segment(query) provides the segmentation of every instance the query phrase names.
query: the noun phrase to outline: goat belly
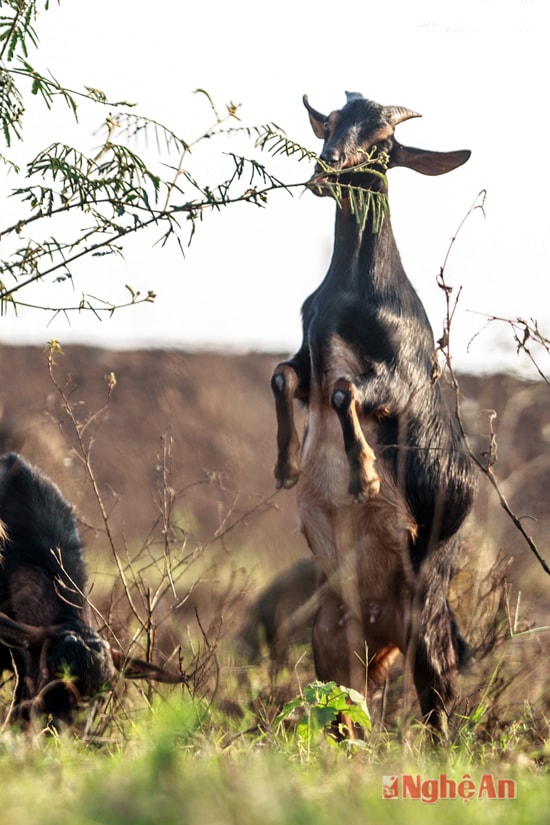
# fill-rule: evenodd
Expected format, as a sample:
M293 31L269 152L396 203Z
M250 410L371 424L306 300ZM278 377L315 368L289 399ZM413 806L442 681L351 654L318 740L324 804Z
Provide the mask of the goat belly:
M415 531L414 522L389 473L381 462L378 468L381 478L380 494L360 504L352 502L347 490L348 467L341 442L342 438L338 423L335 427L327 422L322 424L323 429L316 427L315 421L308 421L308 433L302 457L302 470L297 490L299 519L312 553L334 590L339 594L350 613L359 618L367 634L381 641L391 641L403 650L404 644L404 620L409 601L409 540ZM325 433L324 441L314 438L318 430Z
M354 617L358 619L369 648L374 652L385 644L393 642L402 652L405 648L407 620L410 602L410 585L407 560L407 546L408 528L398 516L396 509L381 494L377 499L360 506L353 504L331 511L305 494L298 506L301 526L312 553L326 577L331 588L340 597L342 609L342 622Z
M362 505L351 504L337 508L328 508L303 487L303 495L299 497L298 508L300 523L311 550L325 575L337 579L353 576L358 580L367 597L376 602L386 596L387 583L395 577L407 575L408 541L410 534L410 527L399 510L381 492L378 497Z

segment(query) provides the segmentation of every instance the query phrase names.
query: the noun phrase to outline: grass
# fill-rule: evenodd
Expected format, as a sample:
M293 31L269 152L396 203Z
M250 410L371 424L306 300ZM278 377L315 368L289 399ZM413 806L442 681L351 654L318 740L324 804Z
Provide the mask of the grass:
M34 740L17 733L6 731L0 743L0 803L3 821L15 825L90 825L95 822L104 825L252 825L327 825L341 821L349 824L406 822L410 825L462 822L465 815L473 822L535 825L547 821L550 800L550 783L544 764L525 757L513 742L508 749L487 759L482 749L463 744L435 753L426 743L423 730L413 729L402 739L376 734L362 746L335 744L323 734L306 746L289 733L242 735L229 719L172 696L169 701L158 701L133 722L130 739L95 749L73 738L40 737ZM424 781L444 774L458 783L468 778L479 788L483 775L515 781L516 799L449 799L430 804L414 799L383 800L381 779L388 774L421 776ZM230 744L226 733L234 726Z

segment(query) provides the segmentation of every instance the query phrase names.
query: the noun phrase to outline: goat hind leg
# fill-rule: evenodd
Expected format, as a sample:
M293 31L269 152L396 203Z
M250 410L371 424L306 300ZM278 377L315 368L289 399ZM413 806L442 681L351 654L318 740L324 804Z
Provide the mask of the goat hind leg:
M412 660L414 681L420 704L423 717L427 724L443 738L447 737L448 720L458 695L459 656L453 637L453 622L451 612L444 610L431 621L428 626L424 626L420 634L412 638L409 644L409 655Z

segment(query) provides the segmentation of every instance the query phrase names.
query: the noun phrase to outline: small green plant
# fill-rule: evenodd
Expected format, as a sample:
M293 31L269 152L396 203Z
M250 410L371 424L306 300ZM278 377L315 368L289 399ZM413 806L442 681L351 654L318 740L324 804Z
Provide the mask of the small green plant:
M370 717L364 696L357 691L340 685L333 681L325 682L315 681L305 687L300 695L286 703L275 722L280 728L290 723L294 725L295 736L297 740L310 744L326 732L345 733L340 717L344 713L350 722L366 730L371 728Z

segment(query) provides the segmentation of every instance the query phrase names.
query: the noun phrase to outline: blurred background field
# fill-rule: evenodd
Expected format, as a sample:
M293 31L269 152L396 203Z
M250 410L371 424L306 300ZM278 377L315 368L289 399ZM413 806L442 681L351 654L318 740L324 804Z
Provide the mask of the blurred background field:
M297 525L295 491L274 491L272 472L275 456L275 419L268 379L279 354L234 355L213 352L143 351L123 352L72 346L56 356L49 372L47 350L37 347L2 347L0 362L3 405L0 435L2 450L15 449L45 469L75 506L80 521L92 587L91 598L109 631L153 657L176 660L195 673L199 695L235 704L277 702L297 693L313 674L308 644L297 647L275 682L267 666L241 661L242 647L236 640L250 616L250 606L274 577L310 554ZM496 702L483 718L492 731L524 718L525 703L536 718L534 739L543 737L550 699L547 683L550 614L548 603L549 579L498 502L497 496L482 475L475 508L462 533L462 565L452 594L464 631L480 657L464 680L466 711ZM550 487L550 388L543 382L524 382L506 375L460 377L462 412L474 451L481 457L489 450L491 429L496 433L497 459L494 469L503 493L543 555L550 556L548 494ZM414 712L414 706L403 705L404 686L398 679L384 702L384 714ZM108 530L81 454L85 444ZM253 628L262 644L260 620L252 614Z

